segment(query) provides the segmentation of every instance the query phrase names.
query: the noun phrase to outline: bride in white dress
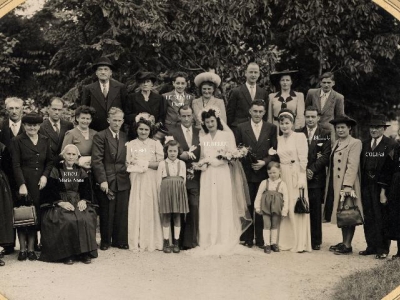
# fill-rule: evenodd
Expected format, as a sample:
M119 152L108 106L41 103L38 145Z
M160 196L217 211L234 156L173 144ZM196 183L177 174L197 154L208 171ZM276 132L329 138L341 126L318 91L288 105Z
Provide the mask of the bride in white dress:
M218 108L212 108L201 113L201 118L205 135L200 137L201 157L199 164L202 169L200 184L199 215L199 245L203 254L230 254L234 252L236 247L239 243L240 235L251 223L251 219L248 213L245 199L238 199L236 191L237 187L232 185L231 171L227 161L222 159L217 158L221 151L229 151L233 152L236 148L236 144L232 131L220 120Z

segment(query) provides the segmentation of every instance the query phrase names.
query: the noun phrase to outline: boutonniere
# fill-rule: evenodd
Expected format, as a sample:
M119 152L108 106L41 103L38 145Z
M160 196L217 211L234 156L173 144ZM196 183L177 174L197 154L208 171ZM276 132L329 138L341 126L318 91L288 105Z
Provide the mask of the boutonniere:
M323 145L323 143L318 143L317 146L322 147Z

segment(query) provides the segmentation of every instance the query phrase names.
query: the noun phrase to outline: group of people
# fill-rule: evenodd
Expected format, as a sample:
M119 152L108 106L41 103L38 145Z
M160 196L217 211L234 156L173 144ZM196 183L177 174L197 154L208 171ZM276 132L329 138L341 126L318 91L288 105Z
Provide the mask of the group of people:
M38 216L37 225L17 227L20 249L18 260L37 260L38 250L42 261L60 261L72 265L77 258L87 264L98 255L97 249L105 251L111 248L170 252L178 253L183 249L205 254L229 254L254 245L264 249L267 254L284 250L301 253L322 249L322 222L336 223L336 213L342 199L352 199L363 215L367 248L359 255L373 255L380 260L387 257L391 240L400 240L399 163L400 150L398 144L383 135L387 126L384 116L374 115L370 123L371 138L363 143L350 135L357 122L344 114L344 97L332 89L335 83L334 74L326 73L321 76L321 88L309 90L306 97L291 87L297 72L289 70L271 73L271 82L277 85L278 92L270 94L256 84L261 72L257 63L250 63L245 71L246 82L231 91L227 105L214 95L222 80L213 72L200 73L194 80L201 96L197 99L186 92L188 76L180 71L173 76L173 91L160 95L152 90L157 77L151 72L142 72L136 77L141 90L129 96L126 86L112 78L113 65L108 58L102 57L93 66L98 80L84 87L75 116L75 125L61 119L64 103L60 97L49 101L48 120L33 112L23 116L21 98L7 98L5 102L9 117L3 121L0 133L1 166L0 173L0 244L5 255L15 252L15 231L13 227L13 207L33 204ZM342 227L343 240L328 249L336 254L351 254L355 226ZM303 196L310 208L310 214L295 212L296 200ZM100 246L96 242L97 212L100 220ZM245 155L235 155L245 149ZM393 258L400 258L399 252Z

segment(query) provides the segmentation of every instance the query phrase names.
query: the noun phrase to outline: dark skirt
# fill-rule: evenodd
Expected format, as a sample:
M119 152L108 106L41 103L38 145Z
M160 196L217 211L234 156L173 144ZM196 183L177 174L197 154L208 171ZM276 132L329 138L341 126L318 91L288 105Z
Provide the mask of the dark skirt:
M41 235L42 251L40 257L40 261L57 261L75 255L91 252L97 250L96 235L96 227L97 217L94 208L88 205L85 211L79 211L77 204L79 200L79 193L69 191L65 193L61 193L63 200L69 202L74 205L76 211L68 211L58 206L53 207L46 210L42 213Z
M400 173L395 173L393 176L389 194L388 203L388 214L389 224L387 231L387 235L388 239L400 241Z
M275 214L279 216L282 214L283 202L283 196L281 193L274 191L265 191L263 194L261 201L261 209L264 215L270 215Z
M171 176L167 177L164 177L161 183L160 194L159 213L188 213L189 209L187 195L187 191L184 182L183 178L179 176Z
M0 245L5 245L14 244L13 216L13 202L9 184L6 176L2 170L0 170Z

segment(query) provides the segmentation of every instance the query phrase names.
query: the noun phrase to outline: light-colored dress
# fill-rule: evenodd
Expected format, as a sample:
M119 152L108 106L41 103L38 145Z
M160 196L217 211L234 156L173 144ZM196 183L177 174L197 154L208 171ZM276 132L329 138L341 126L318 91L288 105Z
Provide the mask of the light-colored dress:
M213 139L209 133L199 138L202 152L201 157L209 160L211 163L206 170L202 172L200 180L199 220L199 246L207 254L228 254L234 250L235 246L239 244L239 240L242 230L240 220L233 201L231 177L229 166L226 161L217 159L218 154L218 150L230 149L231 150L236 149L235 142L232 133L230 133L218 130Z
M200 120L199 115L203 110L207 110L214 106L215 107L219 108L221 114L220 117L225 123L227 122L227 118L226 113L225 104L223 100L218 98L212 97L205 106L204 106L202 97L201 97L194 100L193 99L192 106L194 115L195 123L195 127L202 130L201 123L201 118Z
M294 252L311 251L310 214L295 214L294 209L299 193L299 185L301 182L304 187L304 193L307 200L308 200L306 172L308 149L307 137L302 133L293 132L287 139L283 136L278 136L278 143L277 152L280 159L281 169L281 178L286 183L288 191L288 216L281 220L279 235L279 246L281 250L290 250Z
M128 219L128 241L132 250L144 250L153 251L157 249L162 250L163 244L163 240L161 223L159 211L157 179L157 170L147 168L143 173L135 172L130 173L131 188L129 200ZM128 163L135 159L140 161L149 162L161 161L164 157L163 148L159 141L148 138L144 141L137 139L131 141L127 143L127 161Z

